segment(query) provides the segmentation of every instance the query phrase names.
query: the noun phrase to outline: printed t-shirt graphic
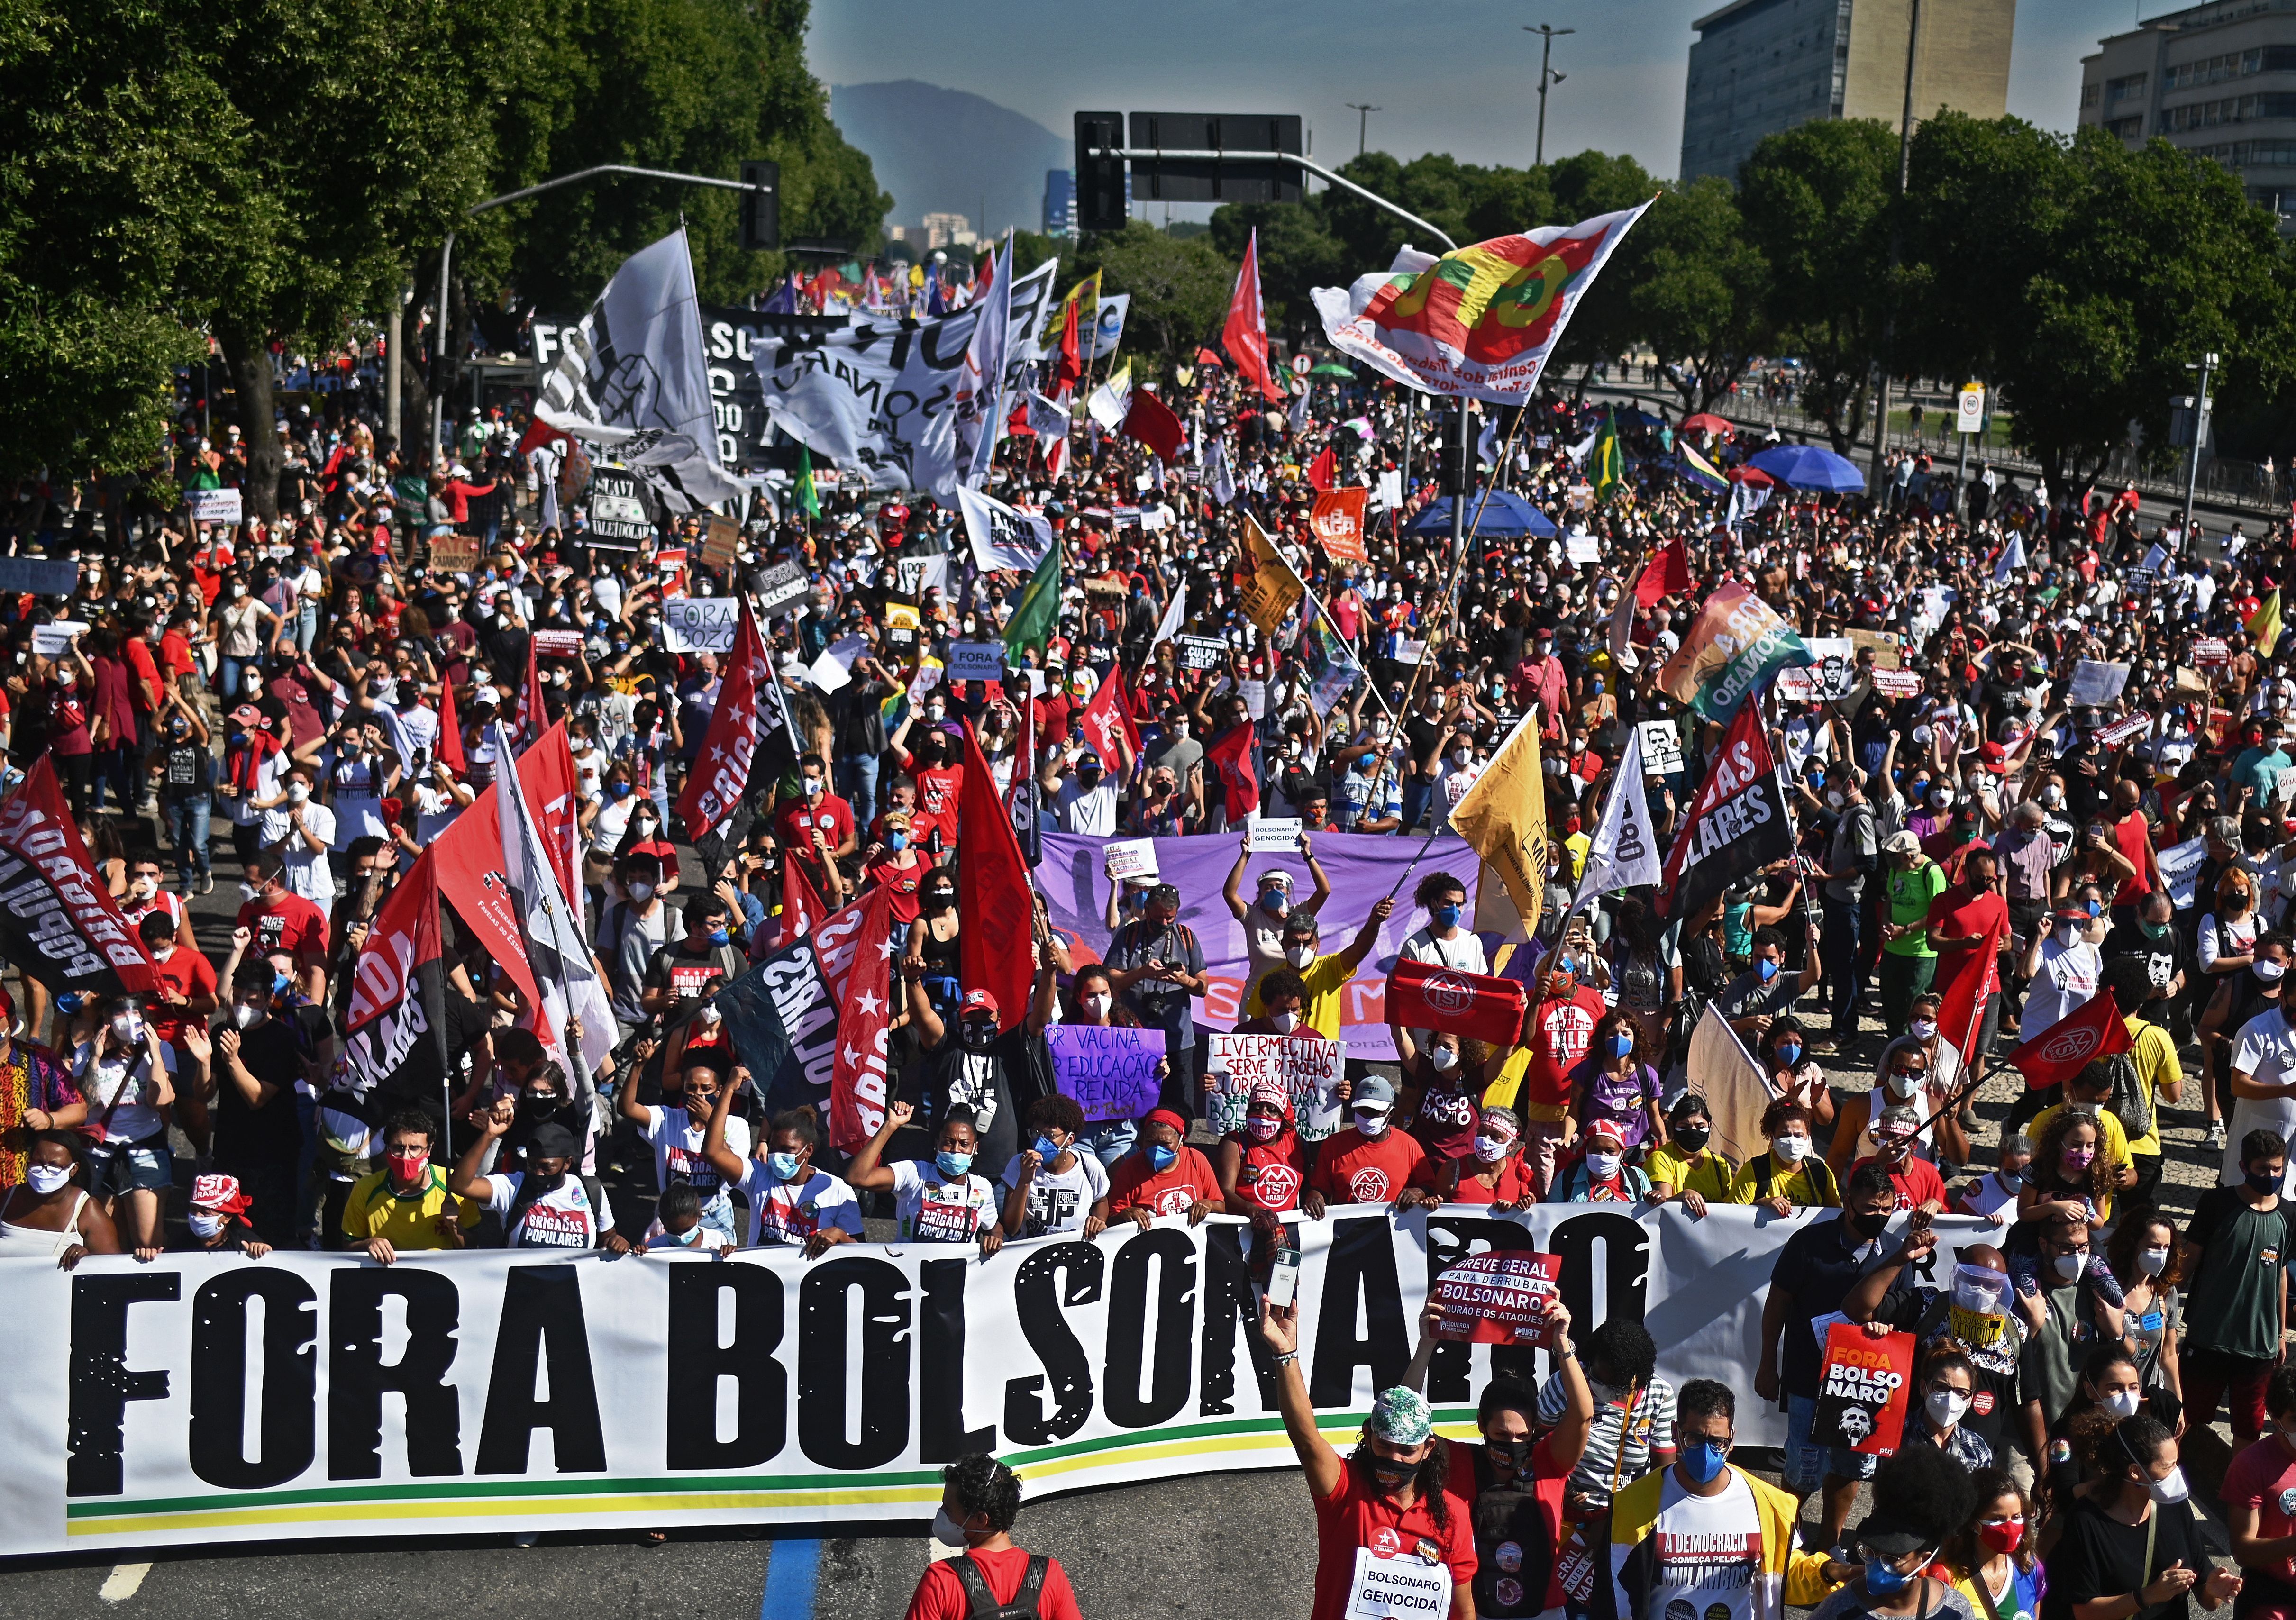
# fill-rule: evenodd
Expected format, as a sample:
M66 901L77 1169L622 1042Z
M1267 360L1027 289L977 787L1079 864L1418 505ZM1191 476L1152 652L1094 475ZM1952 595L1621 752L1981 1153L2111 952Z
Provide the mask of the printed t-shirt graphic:
M1752 1581L1760 1566L1763 1548L1759 1515L1752 1492L1734 1471L1727 1489L1711 1499L1691 1494L1669 1476L1662 1487L1660 1508L1652 1527L1658 1574L1650 1620L1753 1620Z
M971 1174L956 1181L942 1181L936 1173L929 1177L924 1161L905 1160L893 1165L894 1186L900 1239L919 1241L969 1242L977 1239L983 1226L997 1218L994 1185L983 1177Z

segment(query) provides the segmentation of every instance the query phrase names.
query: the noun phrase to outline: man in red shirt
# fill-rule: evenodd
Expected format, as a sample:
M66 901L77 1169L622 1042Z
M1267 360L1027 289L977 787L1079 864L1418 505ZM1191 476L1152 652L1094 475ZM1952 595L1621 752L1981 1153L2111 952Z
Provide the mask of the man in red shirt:
M1299 1308L1266 1305L1259 1327L1278 1367L1280 1410L1310 1490L1316 1518L1317 1556L1310 1620L1341 1620L1350 1613L1390 1612L1438 1616L1474 1613L1472 1583L1478 1567L1471 1504L1447 1489L1450 1462L1447 1445L1433 1434L1433 1411L1417 1392L1399 1387L1380 1392L1354 1453L1344 1460L1324 1438L1299 1364Z
M215 969L201 951L177 946L178 924L167 912L156 910L147 914L138 926L139 934L152 961L158 982L149 1016L152 1027L163 1042L177 1043L186 1025L196 1020L202 1027L218 1005L218 983Z
M1570 1100L1570 1072L1587 1052L1595 1027L1608 1010L1600 992L1578 982L1578 961L1568 950L1559 951L1538 980L1538 995L1528 1014L1530 1060L1522 1084L1520 1112L1524 1119L1522 1159L1542 1200L1546 1196L1562 1157L1565 1121Z
M249 931L250 939L244 943L243 960L283 953L292 957L302 982L299 986L314 1003L324 1003L328 943L326 917L314 903L289 892L283 884L282 855L275 850L263 850L248 858L242 888L249 897L237 914L236 927Z
M2124 777L2114 783L2112 795L2112 820L2110 833L2110 846L2132 865L2134 873L2123 879L2114 894L2112 910L2114 922L2134 924L2140 920L2143 901L2161 881L2149 824L2139 808L2141 790L2136 781Z
M1309 1184L1331 1205L1392 1203L1398 1209L1439 1201L1433 1193L1415 1185L1429 1165L1425 1150L1414 1136L1391 1128L1395 1093L1390 1081L1373 1074L1353 1083L1351 1094L1352 1125L1332 1136L1318 1153Z
M1132 1152L1118 1162L1111 1178L1111 1217L1128 1214L1144 1231L1158 1215L1185 1214L1194 1226L1224 1206L1224 1192L1209 1160L1200 1150L1185 1143L1186 1123L1174 1109L1157 1109L1142 1120L1138 1140Z
M935 1540L964 1545L962 1555L930 1564L914 1592L905 1620L967 1620L975 1614L997 1612L1001 1605L1029 1608L1043 1620L1082 1620L1072 1590L1057 1559L1029 1552L1013 1542L1010 1533L1017 1519L1021 1485L1011 1469L983 1452L958 1459L944 1470L945 1490L932 1528Z
M2011 928L2006 901L1998 889L1999 856L1988 845L1974 844L1965 850L1960 880L1932 899L1926 918L1930 941L1939 953L1932 982L1942 996L1965 973L1982 974L1986 968L1979 955L1988 949L1997 953L2006 947ZM1942 1033L1958 1046L1965 1043L1967 1031L1955 1028ZM1977 1051L1991 1051L1990 1031Z
M800 759L803 797L780 810L775 829L783 848L802 862L817 893L826 888L829 863L851 854L857 846L853 812L847 801L829 791L827 766L820 755L809 751Z
M1921 1209L1933 1215L1945 1210L1947 1202L1946 1188L1934 1165L1912 1151L1922 1120L1911 1107L1895 1106L1884 1109L1871 1129L1880 1151L1854 1162L1850 1168L1850 1176L1867 1162L1878 1162L1889 1174L1897 1190L1896 1210Z

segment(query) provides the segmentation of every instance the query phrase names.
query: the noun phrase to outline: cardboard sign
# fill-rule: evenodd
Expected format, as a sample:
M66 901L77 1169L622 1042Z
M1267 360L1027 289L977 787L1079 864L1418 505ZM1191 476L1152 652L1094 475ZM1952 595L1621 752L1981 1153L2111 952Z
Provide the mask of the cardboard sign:
M429 544L429 569L434 573L455 573L468 574L476 571L480 557L480 541L477 536L441 533L432 537Z
M1399 665L1416 667L1423 660L1428 645L1427 641L1398 637L1393 661Z
M1877 666L1871 673L1872 688L1879 695L1895 700L1918 696L1922 689L1922 682L1919 675L1913 671L1895 668L1884 669Z
M531 632L535 650L538 658L559 658L569 659L580 657L584 647L584 638L579 631L562 629L541 629Z
M1058 1091L1078 1100L1087 1122L1139 1118L1157 1107L1161 1085L1156 1072L1165 1057L1166 1033L1163 1029L1055 1024L1046 1031Z
M947 664L947 678L953 681L1003 682L1006 672L1006 649L1001 642L957 642L950 644Z
M1560 1256L1540 1253L1490 1252L1473 1256L1454 1264L1438 1278L1434 1298L1444 1313L1436 1336L1452 1342L1546 1346L1551 1335L1547 1307L1559 1297Z
M1448 1614L1454 1598L1449 1567L1442 1562L1428 1563L1390 1529L1379 1534L1395 1544L1392 1550L1365 1546L1357 1547L1342 1620L1403 1620L1406 1617Z
M1390 1022L1405 1027L1447 1031L1507 1048L1516 1044L1521 1037L1528 1002L1528 988L1519 980L1448 969L1440 963L1398 958L1388 979L1386 1010Z
M2073 708L2103 706L2119 697L2126 685L2130 669L2128 663L2081 659L2076 662L2066 697L2067 705Z
M2196 668L2223 667L2229 665L2231 654L2227 642L2219 638L2201 638L2193 642L2190 653L2190 662Z
M1337 1128L1341 1106L1336 1092L1345 1069L1345 1043L1308 1035L1245 1035L1210 1033L1206 1072L1220 1078L1220 1087L1207 1098L1207 1116L1217 1133L1241 1130L1250 1091L1255 1084L1280 1084L1291 1098L1296 1122L1311 1134Z
M1902 665L1899 634L1896 632L1877 632L1851 628L1845 633L1847 637L1858 650L1871 650L1874 653L1874 669L1898 669Z
M740 600L731 597L678 597L662 601L662 642L668 650L677 653L702 651L723 653L732 650L740 619Z
M1639 722L1637 728L1641 741L1645 777L1658 777L1680 773L1685 769L1685 758L1675 724L1669 720Z
M1303 826L1302 817L1274 817L1255 815L1249 820L1247 830L1248 840L1247 848L1250 853L1297 854Z
M1107 875L1112 880L1144 879L1154 880L1160 875L1153 839L1144 838L1111 842L1103 849Z
M760 575L754 595L757 611L762 618L772 617L789 604L804 597L810 587L807 573L801 563L785 560L768 568Z
M67 652L73 640L87 632L89 626L82 621L57 620L47 624L34 626L31 650L37 656L49 659L58 658Z
M1312 506L1308 525L1327 554L1335 560L1361 563L1369 561L1364 538L1366 505L1370 491L1357 487L1317 494Z
M1249 716L1255 721L1265 718L1267 711L1267 683L1259 679L1244 679L1236 683L1237 695L1244 701Z
M709 514L703 520L704 534L701 558L707 566L721 570L730 569L737 560L741 541L741 528L733 519L717 514Z
M243 522L242 492L235 487L189 492L188 501L192 520L197 523L235 526Z
M1879 1456L1891 1455L1898 1448L1908 1407L1915 1349L1915 1336L1902 1331L1871 1338L1861 1325L1836 1321L1826 1330L1820 1387L1811 1429L1811 1443Z
M2271 798L2276 802L2286 803L2296 797L2296 765L2281 768L2276 772Z
M2189 909L2195 902L2195 887L2199 871L2206 858L2207 840L2203 835L2158 851L2157 859L2161 875L2177 909Z
M1180 667L1183 671L1204 671L1218 668L1227 651L1227 643L1217 638L1182 635L1177 638L1180 652Z

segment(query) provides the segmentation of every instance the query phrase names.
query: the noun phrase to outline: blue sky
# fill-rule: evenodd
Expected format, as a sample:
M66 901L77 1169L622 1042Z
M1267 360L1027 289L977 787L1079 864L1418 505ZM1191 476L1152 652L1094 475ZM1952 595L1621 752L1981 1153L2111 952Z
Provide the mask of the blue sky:
M1315 156L1326 161L1354 155L1357 119L1346 103L1372 102L1371 145L1406 157L1434 150L1480 163L1529 161L1535 135L1538 40L1520 29L1544 21L1579 31L1556 42L1555 66L1570 77L1549 95L1548 156L1590 148L1629 151L1662 177L1678 167L1682 91L1693 20L1722 0L1525 0L1519 4L1429 5L1350 0L1252 6L1232 0L1160 0L1118 6L1103 0L994 0L969 8L915 0L844 0L815 5L808 47L812 71L826 84L854 84L911 78L973 93L1030 116L1065 137L1078 109L1300 112L1314 129ZM2128 29L2138 15L2128 0L2019 0L2008 110L2051 128L2070 128L2075 116L2081 57L2104 35Z

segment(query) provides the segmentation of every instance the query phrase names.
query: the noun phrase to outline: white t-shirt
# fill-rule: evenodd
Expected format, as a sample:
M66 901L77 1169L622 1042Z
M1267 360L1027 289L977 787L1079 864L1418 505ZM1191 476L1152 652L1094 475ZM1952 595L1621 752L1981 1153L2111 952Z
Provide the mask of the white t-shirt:
M74 1051L71 1066L76 1083L86 1101L88 1124L104 1123L106 1141L115 1143L141 1141L165 1131L165 1122L159 1109L144 1101L154 1091L148 1051L138 1050L132 1057L116 1051L101 1060L93 1059L93 1043L82 1043ZM160 1043L162 1066L171 1076L176 1070L174 1044Z
M595 1248L601 1236L614 1225L611 1205L601 1188L599 1207L593 1210L581 1177L569 1171L556 1189L534 1199L507 1234L507 1245L512 1248L554 1247L573 1248ZM488 1208L507 1218L525 1179L523 1172L489 1174Z
M976 1241L982 1229L997 1219L998 1200L995 1185L984 1177L972 1173L955 1182L942 1181L936 1165L931 1160L902 1160L892 1165L899 1238L904 1240L963 1243Z
M319 904L333 900L336 889L327 850L312 851L302 832L290 822L287 806L264 811L258 837L266 847L277 847L283 859L283 882L289 892ZM305 828L324 845L333 846L338 821L332 809L313 798L301 805Z
M1702 1497L1685 1491L1669 1469L1660 1487L1660 1505L1651 1531L1656 1556L1656 1577L1651 1587L1645 1612L1633 1620L1664 1620L1668 1616L1695 1615L1702 1620L1755 1620L1754 1583L1762 1566L1763 1534L1758 1504L1743 1477L1733 1468L1726 1488L1714 1497ZM1613 1551L1619 1562L1634 1549L1621 1546Z
M1489 974L1483 944L1480 937L1463 927L1457 937L1447 940L1437 940L1429 928L1423 928L1411 935L1403 944L1401 956L1414 961L1435 964L1459 971L1482 976Z
M824 1227L841 1228L856 1240L863 1236L862 1218L854 1191L845 1181L816 1170L801 1184L782 1182L765 1160L750 1159L740 1186L749 1202L750 1214L750 1246L801 1244Z
M2296 1029L2277 1005L2252 1015L2239 1029L2230 1066L2234 1072L2247 1074L2260 1085L2284 1084L2296 1077ZM2246 1174L2241 1161L2241 1143L2247 1133L2260 1127L2286 1138L2296 1132L2296 1100L2236 1098L2227 1125L2228 1141L2220 1174L2220 1185L2239 1185Z
M2065 1017L2078 1010L2097 994L2103 960L2098 946L2084 941L2067 948L2054 936L2042 943L2038 973L2028 990L2026 1008L2021 1020L2021 1042L2030 1042Z
M1095 1154L1072 1149L1075 1164L1066 1173L1055 1173L1049 1164L1040 1166L1028 1190L1024 1217L1025 1230L1018 1236L1035 1238L1053 1233L1079 1231L1095 1203L1109 1193L1110 1182L1105 1169ZM1010 1160L999 1181L999 1199L1020 1185L1022 1159L1018 1154Z
M694 1123L685 1108L648 1107L644 1136L655 1153L656 1187L665 1190L679 1181L693 1185L707 1208L718 1207L728 1198L722 1176L701 1150L707 1133L706 1124ZM726 1146L740 1158L750 1158L750 1131L748 1120L730 1114L726 1123Z
M658 1217L649 1224L644 1244L646 1252L676 1252L714 1253L731 1250L734 1246L723 1233L705 1223L698 1223L683 1239L668 1235Z
M1096 785L1086 792L1073 777L1062 782L1055 798L1054 814L1061 830L1071 834L1108 838L1116 834L1118 794L1115 782L1104 772Z

